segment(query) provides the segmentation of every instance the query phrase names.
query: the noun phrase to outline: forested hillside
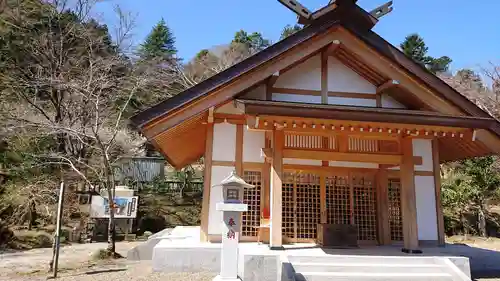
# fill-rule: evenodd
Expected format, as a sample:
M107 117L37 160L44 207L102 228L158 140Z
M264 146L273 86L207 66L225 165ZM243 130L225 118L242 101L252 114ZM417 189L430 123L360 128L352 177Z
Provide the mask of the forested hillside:
M119 157L152 154L151 146L127 124L128 117L140 110L173 96L242 60L270 46L273 42L257 31L248 32L235 27L235 36L215 52L209 45L190 60L178 57L174 31L170 29L164 19L159 20L145 40L136 46L130 44L130 36L136 23L131 15L116 7L119 24L115 27L107 27L92 17L92 1L71 1L7 0L0 3L0 174L0 224L9 226L24 225L31 227L53 224L55 220L55 207L59 182L64 181L68 188L66 194L65 219L85 217L80 211L74 191L83 186L106 188L110 196L117 183L114 178L113 167ZM487 157L442 165L443 196L448 234L461 233L497 235L498 222L495 210L500 182L499 163L497 157ZM430 71L439 75L449 84L496 117L500 116L500 85L499 68L494 65L486 65L480 74L466 68L451 75L448 69L452 59L446 56L434 58L427 54L428 49L423 39L416 34L408 36L401 46L403 52ZM287 25L283 30L280 40L301 29L300 25ZM115 228L111 218L109 228L111 234ZM0 244L7 241L0 231ZM114 243L110 243L109 251L114 253Z

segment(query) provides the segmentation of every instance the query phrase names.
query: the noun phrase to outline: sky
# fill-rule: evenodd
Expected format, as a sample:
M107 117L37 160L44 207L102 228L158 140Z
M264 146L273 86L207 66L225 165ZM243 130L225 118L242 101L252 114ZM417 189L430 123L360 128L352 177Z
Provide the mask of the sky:
M235 32L242 29L248 32L261 32L265 38L277 43L284 25L297 23L295 14L275 0L214 0L210 1L202 0L108 0L98 4L94 12L95 16L110 27L116 26L117 18L112 9L117 3L121 9L135 16L135 26L131 43L140 44L158 21L163 18L174 33L179 57L189 61L199 50L229 43L232 39ZM482 0L478 1L462 0L394 0L394 10L382 18L373 30L391 43L398 46L408 34L417 33L423 37L429 49L429 55L436 57L446 55L453 59L451 69L455 71L464 68L478 69L482 67L488 67L489 62L500 63L500 51L500 0ZM329 0L299 0L302 4L313 12L326 4ZM359 0L358 5L369 11L386 2L386 0Z

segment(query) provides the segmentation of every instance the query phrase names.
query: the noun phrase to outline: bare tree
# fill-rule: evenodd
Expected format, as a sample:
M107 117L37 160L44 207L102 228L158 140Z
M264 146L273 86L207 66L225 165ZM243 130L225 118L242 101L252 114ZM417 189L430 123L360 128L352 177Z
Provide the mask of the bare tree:
M148 71L139 70L120 52L118 44L131 33L127 30L118 31L124 38L116 38L118 43L112 43L106 29L91 19L78 18L82 15L87 16L89 1L77 1L82 6L74 12L66 12L56 9L65 3L39 4L33 1L31 6L24 7L23 13L13 13L3 18L3 22L7 22L14 27L10 32L26 38L22 45L15 45L15 42L5 42L20 53L11 55L21 58L9 61L5 71L0 71L0 79L2 99L9 102L2 103L1 108L7 132L14 135L26 135L55 144L49 145L40 151L29 155L33 160L33 165L62 167L65 172L77 175L91 187L98 186L107 190L109 209L114 211L115 185L113 165L117 158L125 154L132 154L141 138L129 130L124 115L129 106L130 102L140 89L149 83ZM108 253L115 256L115 217L111 210L108 228ZM133 26L124 13L119 13L121 28L127 29ZM35 26L39 26L37 32L29 33Z

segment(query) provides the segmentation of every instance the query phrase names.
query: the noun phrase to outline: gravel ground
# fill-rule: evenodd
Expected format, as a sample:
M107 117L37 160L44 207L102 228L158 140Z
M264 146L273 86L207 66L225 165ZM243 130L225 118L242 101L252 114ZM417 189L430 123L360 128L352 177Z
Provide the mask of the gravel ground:
M69 281L90 281L95 280L108 281L115 280L138 281L154 281L158 280L167 281L208 281L214 278L215 274L206 272L198 273L160 273L152 272L150 261L132 262L125 259L110 261L103 261L91 262L90 259L91 254L106 247L106 243L94 243L90 244L78 244L67 246L61 248L60 256L58 280ZM51 249L37 249L33 250L21 252L0 253L0 280L19 281L25 281L46 280L51 274L47 273L49 263L51 255ZM117 244L117 252L125 256L127 251L142 242L121 242Z
M60 271L58 280L69 281L89 281L93 280L110 281L114 280L137 281L208 281L214 278L215 274L207 272L195 273L162 273L152 272L150 261L128 261L124 259L109 261L100 261L94 262L90 261L91 254L106 247L106 243L93 243L91 244L77 244L61 248L59 267ZM46 280L49 275L47 271L51 255L51 249L36 249L28 251L4 253L0 252L0 280L19 281L27 281ZM496 264L500 259L500 239L490 240L462 241L452 241L461 242L477 249L483 249L488 250L479 256L479 260L473 259L477 262L487 262ZM125 256L127 251L142 242L118 242L116 251ZM500 281L499 275L488 275L496 278L480 278L475 281Z

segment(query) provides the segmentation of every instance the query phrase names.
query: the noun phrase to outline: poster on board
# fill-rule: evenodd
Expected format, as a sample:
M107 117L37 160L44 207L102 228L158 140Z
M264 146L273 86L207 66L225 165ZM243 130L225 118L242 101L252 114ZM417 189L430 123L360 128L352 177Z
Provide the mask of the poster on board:
M124 197L115 197L114 202L114 206L112 209L115 218L136 218L137 210L138 196L131 196L127 197L123 196ZM92 196L91 210L90 213L92 218L109 218L110 210L109 201L107 197L97 196Z

